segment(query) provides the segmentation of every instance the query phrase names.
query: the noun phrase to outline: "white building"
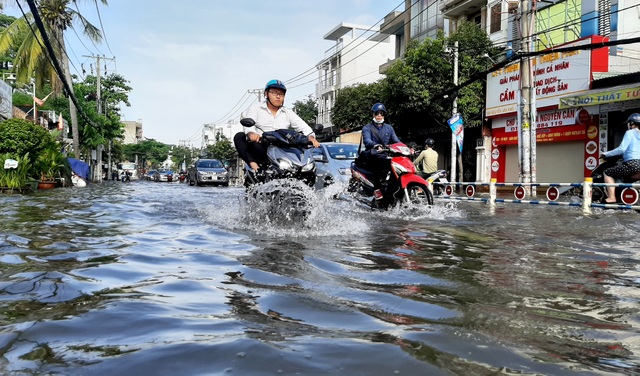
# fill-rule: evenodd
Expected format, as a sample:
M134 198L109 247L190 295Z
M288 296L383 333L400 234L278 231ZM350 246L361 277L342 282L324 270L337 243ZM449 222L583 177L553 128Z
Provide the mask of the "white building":
M335 45L326 51L324 59L316 65L319 75L319 79L316 89L316 97L318 101L318 117L317 122L324 125L326 130L332 128L331 117L331 110L334 104L337 91L342 88L358 84L375 82L383 77L379 72L379 66L395 56L395 38L379 34L377 28L347 23L341 23L326 34L323 39L335 41Z
M124 126L124 135L123 144L136 144L141 141L143 136L142 125L142 120L139 119L138 121L121 121Z
M230 120L226 123L208 124L204 124L202 134L202 150L208 146L216 143L216 135L219 134L223 136L233 143L233 138L236 133L243 131L242 125L234 120Z

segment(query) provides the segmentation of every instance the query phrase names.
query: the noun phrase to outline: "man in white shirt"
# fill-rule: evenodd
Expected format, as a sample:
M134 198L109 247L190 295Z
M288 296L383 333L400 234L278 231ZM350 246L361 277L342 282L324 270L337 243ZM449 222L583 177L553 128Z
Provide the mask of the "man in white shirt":
M260 164L266 160L266 148L259 141L263 132L281 129L293 129L302 133L309 138L314 147L320 146L311 127L294 112L284 107L284 99L286 92L286 87L280 80L271 80L266 84L264 92L265 102L255 105L248 109L244 117L254 119L256 125L252 127L245 127L244 132L237 133L234 137L234 143L239 155L253 171L257 171Z

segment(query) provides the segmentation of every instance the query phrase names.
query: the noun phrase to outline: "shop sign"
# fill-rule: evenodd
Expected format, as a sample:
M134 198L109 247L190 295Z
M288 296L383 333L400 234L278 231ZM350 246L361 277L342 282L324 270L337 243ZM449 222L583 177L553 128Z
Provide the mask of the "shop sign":
M569 126L542 128L536 129L536 142L562 142L580 140L584 140L587 132L584 125L571 125ZM493 142L497 145L513 145L518 143L518 132L507 132L505 128L493 129Z
M591 73L591 50L577 50L564 52L553 52L532 58L532 67L534 80L533 85L536 95L536 107L544 107L557 106L561 96L583 93L588 91ZM486 116L493 116L515 112L517 108L517 100L520 83L520 63L517 62L487 75ZM565 45L569 47L590 44L592 39L588 38Z
M640 99L640 86L635 86L631 87L605 91L601 91L574 96L560 98L559 108L565 108L596 105Z

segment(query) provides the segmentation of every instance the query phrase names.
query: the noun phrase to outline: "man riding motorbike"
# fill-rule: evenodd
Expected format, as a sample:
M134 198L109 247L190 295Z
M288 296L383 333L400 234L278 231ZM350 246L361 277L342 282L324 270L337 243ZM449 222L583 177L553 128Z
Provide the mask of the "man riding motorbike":
M425 142L425 148L419 155L413 163L422 171L421 176L426 179L438 170L438 154L433 148L435 141L431 138L427 138Z
M390 124L384 122L384 118L387 112L385 105L381 103L377 103L372 106L371 111L373 115L372 122L364 126L362 130L362 139L365 146L365 150L361 152L355 163L359 166L368 167L375 175L373 183L374 185L374 198L378 200L382 199L383 195L380 189L382 181L390 170L390 161L385 154L380 152L384 146L394 143L400 142L393 128Z
M239 155L249 167L251 173L257 173L261 164L265 163L267 159L267 152L265 146L260 143L260 138L263 132L281 129L293 129L306 135L312 143L314 147L319 147L319 143L316 138L312 128L293 111L284 107L284 98L287 90L282 81L273 79L269 81L265 86L264 93L265 101L249 108L245 114L244 118L252 118L255 122L255 126L249 127L245 127L244 132L238 132L234 137L234 143Z
M622 141L618 147L608 152L602 153L601 158L606 159L610 157L622 155L622 164L607 168L604 172L604 183L614 184L616 178L623 179L631 176L640 171L640 113L632 113L624 124L628 129L625 133ZM603 203L611 204L616 202L615 186L607 186L607 197Z

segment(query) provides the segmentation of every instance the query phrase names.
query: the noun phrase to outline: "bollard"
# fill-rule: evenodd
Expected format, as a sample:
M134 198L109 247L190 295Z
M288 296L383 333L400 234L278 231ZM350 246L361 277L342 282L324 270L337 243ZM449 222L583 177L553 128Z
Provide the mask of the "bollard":
M496 185L497 179L495 178L491 178L490 183L489 191L490 195L489 202L490 205L495 206L496 202L496 195L497 197L496 190Z
M591 209L592 191L593 178L589 177L585 177L583 184L583 200L582 209L584 214L590 214L592 213Z

